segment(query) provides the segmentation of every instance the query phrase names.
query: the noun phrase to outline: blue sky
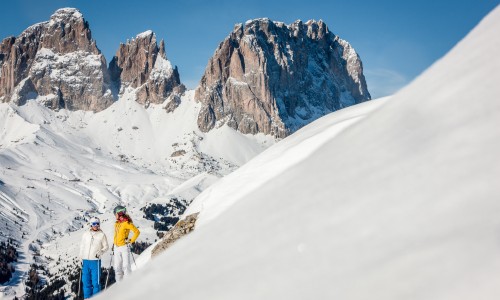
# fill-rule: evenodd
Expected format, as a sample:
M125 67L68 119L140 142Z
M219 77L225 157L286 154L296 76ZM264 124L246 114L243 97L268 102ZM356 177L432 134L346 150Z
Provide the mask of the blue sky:
M158 39L165 39L167 57L178 66L182 82L193 89L200 79L209 59L220 42L232 31L234 24L255 18L266 17L289 24L296 20L322 19L334 33L351 43L362 59L369 90L374 98L391 94L411 81L434 62L445 54L461 39L490 11L499 4L500 0L424 0L416 1L384 0L372 1L366 0L350 1L342 0L314 1L210 0L172 0L156 1L144 0L138 1L120 0L11 0L3 2L0 12L0 39L13 35L17 36L26 28L32 24L48 20L55 10L62 7L77 7L90 24L93 36L109 63L120 44L142 32L151 29L156 33Z

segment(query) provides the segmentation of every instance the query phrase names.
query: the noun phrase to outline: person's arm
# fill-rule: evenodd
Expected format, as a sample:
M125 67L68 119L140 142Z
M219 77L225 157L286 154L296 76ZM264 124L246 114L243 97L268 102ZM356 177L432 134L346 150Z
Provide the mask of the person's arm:
M139 237L140 233L139 229L132 223L127 223L129 224L129 228L134 234L130 240L130 243L134 243L137 239Z
M82 237L80 245L80 258L82 259L84 258L85 246L85 237L87 233L85 232Z
M109 249L109 247L106 235L105 235L103 231L103 236L101 244L101 249L100 251L101 255Z

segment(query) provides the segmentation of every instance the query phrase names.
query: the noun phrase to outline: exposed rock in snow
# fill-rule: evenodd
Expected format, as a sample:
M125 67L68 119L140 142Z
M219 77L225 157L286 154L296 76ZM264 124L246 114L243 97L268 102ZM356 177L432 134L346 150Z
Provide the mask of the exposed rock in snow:
M194 213L185 217L184 219L179 221L169 232L167 232L160 242L156 244L156 246L152 249L151 256L153 258L163 252L179 239L194 230L196 221L197 219L198 213Z

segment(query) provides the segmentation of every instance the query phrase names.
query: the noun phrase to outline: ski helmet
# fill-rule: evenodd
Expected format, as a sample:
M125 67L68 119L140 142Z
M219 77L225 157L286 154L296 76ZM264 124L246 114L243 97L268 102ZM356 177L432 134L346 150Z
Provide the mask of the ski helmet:
M95 217L91 218L89 222L91 226L100 225L100 221L99 218Z
M117 214L121 215L126 213L126 208L123 206L119 205L115 207L113 211L115 215Z

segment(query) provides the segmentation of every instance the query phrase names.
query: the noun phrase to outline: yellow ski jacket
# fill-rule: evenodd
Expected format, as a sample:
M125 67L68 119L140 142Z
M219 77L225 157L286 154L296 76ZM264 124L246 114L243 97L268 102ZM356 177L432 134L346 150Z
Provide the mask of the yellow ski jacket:
M130 240L130 243L134 243L140 234L140 231L136 228L134 224L128 221L122 222L117 221L115 224L114 244L117 246L121 246L125 245L129 235L130 231L133 231L134 234Z

